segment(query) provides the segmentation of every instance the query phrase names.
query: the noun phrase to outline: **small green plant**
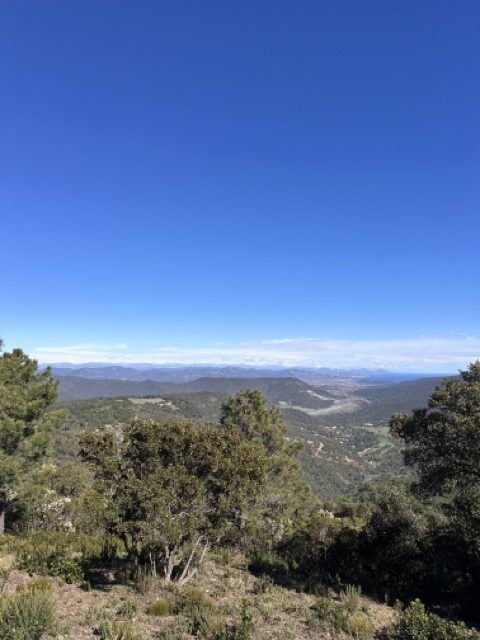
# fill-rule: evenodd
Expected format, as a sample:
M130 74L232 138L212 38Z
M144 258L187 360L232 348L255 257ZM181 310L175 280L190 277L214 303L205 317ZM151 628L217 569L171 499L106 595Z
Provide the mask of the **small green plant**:
M316 615L319 619L328 623L333 622L336 608L336 603L331 597L323 596L318 598L312 608Z
M227 547L223 547L218 551L217 555L219 563L220 564L224 566L229 567L232 565L233 556L233 552L231 548Z
M180 613L189 616L198 612L211 611L212 607L212 603L211 602L201 589L190 586L179 592L177 596L174 609L175 613Z
M114 621L113 622L103 621L97 628L97 633L101 640L143 640L141 635L136 633L129 623Z
M264 575L257 579L254 585L253 590L255 594L263 594L271 592L274 584L272 578Z
M140 594L145 595L147 594L154 588L156 580L155 577L149 569L145 566L140 565L137 570L134 577L134 584L135 588Z
M146 614L153 616L167 616L172 615L173 611L173 607L172 603L169 599L165 598L158 598L149 603L146 608Z
M138 612L138 603L134 600L127 600L119 607L117 611L117 615L121 618L128 620L133 620L136 616Z
M55 617L53 600L51 592L47 589L31 588L27 588L15 595L0 600L0 639L5 640L40 640L44 635L54 631L54 621Z
M347 633L356 640L373 640L375 629L374 624L366 614L362 612L357 612L349 617L348 622Z
M340 599L345 609L350 613L354 613L358 611L360 607L361 599L361 586L347 585L345 590L340 593Z
M28 582L24 589L33 590L47 591L51 591L52 587L52 583L50 579L45 577L35 577Z
M239 619L231 633L229 640L255 640L254 632L255 628L249 602L245 597L241 604Z
M220 632L220 627L214 616L213 607L211 602L200 589L193 587L188 587L178 594L174 609L174 614L181 614L186 617L188 632L196 637L205 637L214 636Z
M0 568L0 593L1 595L4 591L10 576L11 571L9 567L3 566L1 567Z
M325 625L336 633L343 633L357 640L372 640L374 635L374 627L366 614L359 611L360 605L360 590L354 587L341 593L339 600L335 600L332 595L318 598L312 609L316 615L316 619L322 621Z
M85 620L84 625L90 626L97 623L106 621L113 620L117 614L117 608L114 606L106 606L100 607L96 606L92 606L87 609L85 615Z
M188 640L190 636L189 627L185 619L181 618L176 618L170 623L162 627L156 636L156 640Z

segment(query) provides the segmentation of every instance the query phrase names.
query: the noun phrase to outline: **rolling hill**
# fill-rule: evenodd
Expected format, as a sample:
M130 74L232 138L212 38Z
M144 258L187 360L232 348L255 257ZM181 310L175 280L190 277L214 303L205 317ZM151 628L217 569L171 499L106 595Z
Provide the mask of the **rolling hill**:
M174 393L192 393L207 392L231 395L242 389L252 388L259 389L267 398L270 403L275 404L297 405L305 408L318 409L333 405L334 397L328 390L322 391L296 378L257 378L253 379L237 378L199 378L187 383L159 382L150 380L140 381L86 378L75 376L57 376L60 382L59 393L60 400L67 400L118 397L138 397L155 396Z
M298 379L289 377L243 378L199 378L183 383L86 378L75 376L60 376L60 405L68 409L69 416L55 431L55 450L58 457L68 459L77 453L79 435L87 429L117 428L135 418L164 422L176 417L188 418L200 422L218 422L222 403L239 389L256 388L263 392L270 403L280 406L287 425L290 439L302 443L304 448L300 456L306 479L320 497L347 492L369 480L406 474L410 471L404 467L401 452L401 443L393 439L388 433L388 419L393 412L409 412L416 407L425 406L429 395L441 382L441 378L428 378L380 385L368 383L351 387L331 384L314 386Z

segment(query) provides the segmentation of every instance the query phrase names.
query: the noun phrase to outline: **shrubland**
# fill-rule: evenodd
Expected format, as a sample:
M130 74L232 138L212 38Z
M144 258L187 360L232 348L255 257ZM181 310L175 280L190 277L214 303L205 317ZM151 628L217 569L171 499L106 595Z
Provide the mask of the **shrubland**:
M5 530L0 537L0 637L9 640L100 637L105 639L192 638L247 640L266 638L389 638L393 640L476 639L480 593L480 445L480 363L474 363L458 378L446 380L431 396L427 408L391 416L391 434L405 442L405 462L412 467L412 477L368 484L349 496L317 498L305 481L298 458L301 447L296 439L288 438L284 415L257 390L242 391L224 401L216 423L181 419L174 411L162 420L132 418L129 424L106 427L85 422L77 458L55 459L50 448L52 432L64 417L52 408L57 391L50 370L38 373L36 362L17 350L0 357L0 507Z

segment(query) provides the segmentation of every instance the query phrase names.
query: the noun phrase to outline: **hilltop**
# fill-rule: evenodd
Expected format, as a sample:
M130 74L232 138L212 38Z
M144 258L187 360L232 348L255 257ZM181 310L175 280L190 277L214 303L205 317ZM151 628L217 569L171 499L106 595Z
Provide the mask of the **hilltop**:
M138 381L97 378L89 378L74 376L56 376L60 381L59 396L61 400L115 397L143 397L174 393L187 393L210 392L227 394L231 395L242 389L251 388L260 389L270 402L275 404L283 402L290 405L299 405L306 408L316 409L333 405L333 395L326 389L321 395L318 389L296 378L215 378L198 378L186 383L160 382L150 380Z
M67 376L59 377L61 406L68 409L69 416L55 431L55 454L63 459L73 458L77 451L78 436L88 427L102 430L108 426L127 424L136 418L165 422L173 417L182 417L201 422L218 422L222 405L229 396L242 389L255 388L263 392L269 403L280 407L287 425L289 438L304 445L300 457L306 479L316 494L322 497L347 492L373 479L393 477L407 473L401 455L401 444L390 436L387 425L391 412L408 411L423 404L441 379L430 378L379 385L368 382L345 388L345 384L312 385L295 378L216 378L198 378L187 383L121 380Z

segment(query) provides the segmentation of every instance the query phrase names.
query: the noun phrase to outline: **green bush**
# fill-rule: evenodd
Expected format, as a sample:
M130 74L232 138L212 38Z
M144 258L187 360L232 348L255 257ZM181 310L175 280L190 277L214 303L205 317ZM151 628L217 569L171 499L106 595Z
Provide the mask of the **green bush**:
M72 584L82 581L84 574L84 567L87 557L99 556L101 549L101 541L87 536L54 532L35 532L9 539L8 550L15 553L17 565L26 571L43 575L49 575L62 578L66 582Z
M455 623L443 619L437 615L426 612L425 607L417 598L407 608L403 609L401 605L397 602L397 618L387 637L391 640L480 640L480 633L474 630L469 629L462 623Z
M354 587L340 594L340 601L334 600L332 596L328 597L320 597L313 606L313 610L319 620L336 633L343 633L357 640L372 640L374 636L374 627L367 615L359 611L360 601L360 591Z
M127 600L119 607L117 611L117 615L122 618L129 620L133 620L136 616L138 612L138 603L134 600Z
M373 640L375 629L373 624L367 615L361 612L356 612L348 618L348 623L346 631L349 635L357 640Z
M216 558L217 562L223 566L230 567L232 564L233 557L234 555L232 549L229 547L223 547L218 550L216 554Z
M101 640L142 640L142 635L135 633L135 632L129 623L114 621L112 622L104 621L97 627L97 633Z
M169 599L165 598L158 598L149 603L146 608L146 614L153 616L167 616L172 615L173 611L172 603Z
M194 587L187 587L177 594L174 611L177 615L180 613L187 616L193 615L199 612L212 611L212 604L211 602L201 589Z
M110 561L115 559L119 557L124 550L124 546L122 541L118 538L112 535L106 535L102 538L101 543L100 556L102 560L106 561Z
M187 587L177 595L174 610L174 614L181 614L186 617L188 632L196 637L206 637L215 636L221 633L221 628L214 616L213 607L211 602L200 589L193 587Z
M270 551L259 549L255 549L250 554L248 558L248 569L253 573L259 575L270 575L279 578L287 576L289 571L289 566L286 560L274 551Z
M361 588L353 585L347 585L345 590L340 593L340 599L345 609L350 613L354 613L358 611L360 607L361 595Z
M52 595L49 589L41 588L27 588L15 595L0 600L0 639L5 640L40 640L44 635L54 631L54 605Z
M148 567L141 565L137 568L134 577L134 585L137 592L143 595L148 594L154 587L156 582L156 578Z
M319 577L315 576L309 576L305 581L303 585L303 589L305 593L317 596L322 597L326 596L330 590Z
M348 631L348 614L341 604L330 597L320 597L314 605L313 608L319 619L325 623L336 632L344 631Z
M30 580L26 585L25 589L30 590L51 591L52 587L52 583L50 579L46 577L37 577Z
M229 635L229 640L255 640L254 632L255 628L253 621L253 618L248 600L244 598L242 601L239 618L237 623Z
M334 617L336 608L336 602L330 597L326 596L322 596L315 602L312 608L314 612L319 619L328 623L332 623L334 621Z
M190 636L189 627L185 619L181 618L174 618L172 622L162 627L157 634L156 640L189 640Z
M257 579L254 585L253 590L255 594L263 594L268 593L272 590L273 586L273 579L268 576L264 575Z
M84 576L84 572L80 560L69 557L66 550L56 550L49 554L42 549L30 552L19 552L17 555L17 563L20 569L33 573L44 574L62 578L66 583L73 584L82 581Z

